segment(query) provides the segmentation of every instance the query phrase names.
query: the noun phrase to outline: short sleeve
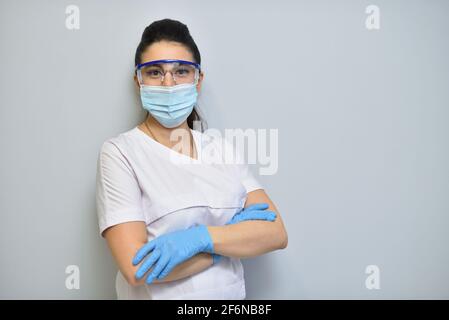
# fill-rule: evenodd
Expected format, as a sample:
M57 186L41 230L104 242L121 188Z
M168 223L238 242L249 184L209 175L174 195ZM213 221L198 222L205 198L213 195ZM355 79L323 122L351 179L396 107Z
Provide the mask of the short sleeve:
M262 184L258 181L249 169L248 164L244 162L242 163L237 163L237 170L241 181L247 192L248 193L255 190L259 189L263 189L263 188Z
M263 185L256 178L250 170L248 164L245 160L241 151L226 139L224 139L224 147L223 152L227 153L230 152L225 158L228 156L233 159L237 174L241 182L245 188L247 193L259 189L263 189Z
M96 192L96 203L100 234L103 235L103 231L110 227L121 223L133 221L145 221L145 217L142 209L141 200L141 191L134 173L129 163L116 145L110 141L105 141L102 146L97 161Z

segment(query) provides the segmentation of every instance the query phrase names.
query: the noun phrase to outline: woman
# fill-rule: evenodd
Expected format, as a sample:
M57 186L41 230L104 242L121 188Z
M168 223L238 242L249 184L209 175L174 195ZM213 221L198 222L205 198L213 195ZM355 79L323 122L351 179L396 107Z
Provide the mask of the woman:
M200 53L186 26L178 21L164 19L153 23L145 29L135 55L136 69L134 79L140 92L143 107L148 111L146 119L136 127L104 142L99 155L97 169L97 204L100 232L106 239L119 268L116 281L118 299L244 299L246 294L243 270L240 258L256 256L287 247L287 234L278 211L261 186L244 164L207 161L202 157L204 149L213 150L215 159L223 159L223 151L230 145L226 141L193 129L196 122L204 126L204 122L198 111L197 100L204 76L201 67ZM181 140L172 140L175 132Z

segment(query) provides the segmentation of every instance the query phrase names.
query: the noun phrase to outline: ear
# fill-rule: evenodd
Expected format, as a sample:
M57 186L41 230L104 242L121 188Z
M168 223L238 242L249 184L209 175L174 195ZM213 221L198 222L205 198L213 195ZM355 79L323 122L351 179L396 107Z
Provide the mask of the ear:
M138 89L140 89L140 86L138 80L136 72L134 75L134 81Z
M204 73L202 71L199 76L198 83L196 87L198 92L199 93L201 89L202 83L204 77Z

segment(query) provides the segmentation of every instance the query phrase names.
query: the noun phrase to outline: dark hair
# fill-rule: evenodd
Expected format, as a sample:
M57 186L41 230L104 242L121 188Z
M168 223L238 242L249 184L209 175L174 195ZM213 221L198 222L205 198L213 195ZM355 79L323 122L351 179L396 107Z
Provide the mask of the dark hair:
M192 37L187 26L179 21L168 19L155 21L145 28L135 54L135 67L142 62L141 58L142 54L146 49L147 47L156 42L163 41L172 41L180 43L186 47L191 53L196 63L201 64L201 56L197 46ZM201 125L200 131L203 131L206 125L203 118L195 107L187 120L188 125L192 130L194 127L194 121L198 121Z

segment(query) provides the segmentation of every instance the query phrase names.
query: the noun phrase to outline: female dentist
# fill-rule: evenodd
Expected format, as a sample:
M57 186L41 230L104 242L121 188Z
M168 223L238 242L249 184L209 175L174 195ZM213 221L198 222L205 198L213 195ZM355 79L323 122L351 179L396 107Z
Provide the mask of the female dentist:
M223 151L230 145L227 141L193 129L195 124L202 121L197 108L197 96L203 80L200 53L186 26L178 21L165 19L154 22L145 29L135 55L135 81L140 91L143 108L148 111L145 121L132 129L104 142L100 151L97 164L96 200L100 232L107 242L119 269L116 280L117 295L119 299L244 299L246 295L243 267L239 258L253 257L275 250L286 248L288 239L286 231L277 208L245 165L205 161L204 150L223 160ZM174 133L182 132L181 141L173 139Z

